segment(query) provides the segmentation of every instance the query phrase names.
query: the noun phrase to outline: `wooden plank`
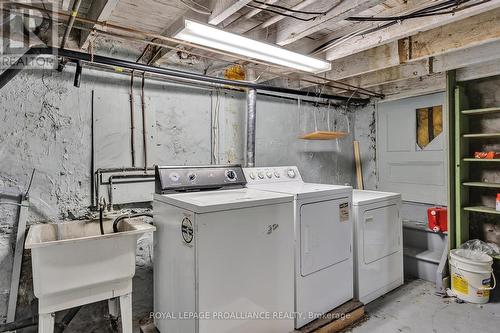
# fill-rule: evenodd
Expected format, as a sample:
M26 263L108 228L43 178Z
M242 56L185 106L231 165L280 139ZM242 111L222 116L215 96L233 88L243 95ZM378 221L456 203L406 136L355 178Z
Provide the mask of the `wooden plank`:
M299 329L294 332L297 333L307 333L318 332L321 328L326 327L331 324L338 321L342 318L347 317L347 315L352 313L357 310L361 309L364 315L364 308L363 303L356 300L352 300L343 304L310 323Z
M494 208L483 206L473 206L471 207L464 207L465 212L466 211L483 213L490 214L500 215L500 211L498 211Z
M492 108L474 109L466 110L462 110L461 113L467 115L480 115L485 114L496 113L500 112L500 107L494 107Z
M455 155L455 119L456 115L455 100L456 78L456 71L453 70L446 72L446 96L445 113L448 125L446 136L446 141L448 149L447 152L447 173L448 195L447 199L448 207L448 216L447 220L448 232L448 249L455 249L456 221L455 215L456 213L455 207L456 201L455 197L456 195L454 186L455 182L455 168L456 164Z
M370 90L380 93L385 94L385 101L393 100L424 95L438 92L442 92L446 90L446 78L444 73L439 73L422 77L409 79L404 81L400 81L386 84L370 88Z
M482 14L471 17L433 29L419 33L405 39L400 43L405 50L406 57L406 61L426 58L449 52L482 45L500 39L500 9L496 9Z
M353 143L354 152L355 164L357 183L357 189L362 190L364 189L361 160L360 154L360 150L359 141L354 140Z
M343 20L348 17L356 15L361 12L385 1L383 0L365 0L335 1L333 5L331 0L320 0L315 2L311 5L304 8L304 10L311 11L329 11L324 15L320 15L310 21L299 21L293 18L287 18L281 21L277 27L277 38L276 43L279 45L286 45L326 28L330 25Z
M87 18L98 21L105 21L109 19L120 0L94 0L86 16ZM79 44L82 49L86 49L90 41L89 36L90 38L90 31L85 30L81 30L81 35ZM90 28L94 28L91 25Z
M480 162L495 163L500 162L500 159L489 159L471 158L463 158L462 161L467 162Z
M466 186L473 187L492 188L500 188L500 183L479 182L464 182L463 185Z
M262 28L266 28L280 21L285 18L285 16L279 15L275 15L270 19L262 23L259 27ZM319 0L305 0L290 8L296 10L300 10L305 8ZM283 13L287 14L291 14L293 13L289 12L286 11Z
M258 14L263 10L260 9L253 9L243 16L247 19L249 19ZM266 0L268 1L264 1L269 4L273 4L279 1L280 0ZM264 5L260 5L260 7L264 8L268 8L269 6Z
M474 7L451 14L420 18L403 21L401 24L394 25L366 35L354 37L345 43L333 49L328 50L326 54L326 60L332 60L339 59L371 48L414 35L422 31L430 30L450 23L459 21L500 7L500 0L494 0L480 4Z
M326 78L334 80L346 80L346 83L354 83L358 80L359 85L364 87L407 79L422 75L437 73L455 69L460 69L456 76L460 76L460 81L488 76L488 72L495 73L500 71L498 55L500 54L500 41L492 41L484 45L467 47L463 49L440 54L428 54L432 59L432 64L428 59L420 60L413 60L402 64L399 55L399 46L397 42L388 43L332 62L332 70L324 74ZM476 68L465 68L476 65ZM447 38L444 36L439 42ZM499 21L496 25L500 26Z
M469 177L469 169L468 164L462 162L462 158L469 155L469 149L462 136L461 133L468 132L469 128L468 122L460 111L467 108L467 101L463 86L457 86L455 89L455 110L456 114L455 119L455 130L454 134L455 144L455 180L454 184L455 192L455 218L456 222L455 235L455 247L459 247L463 242L469 239L469 217L466 211L461 208L469 202L469 191L463 188L462 187L462 183Z
M457 70L457 79L461 81L466 81L479 79L494 76L500 75L500 59L496 59L498 60L489 61L465 68L461 68Z
M495 138L500 137L500 133L474 133L472 134L463 134L463 137L466 138Z
M253 0L215 0L212 6L212 13L209 18L208 22L213 25L218 25L230 16L235 13L242 8Z
M500 75L500 59L497 58L500 53L500 41L494 41L484 45L478 46L474 46L470 48L434 56L427 59L412 61L398 65L394 65L399 61L394 57L390 58L381 56L380 47L375 48L350 57L337 60L331 63L333 70L327 73L326 77L334 80L338 80L353 85L368 88L384 84L396 82L447 71L457 69L457 80L464 81L486 77L498 74ZM366 72L363 74L342 79L343 76L350 75L358 71ZM365 56L372 51L377 60L371 61L370 58ZM372 66L373 71L368 70ZM358 57L358 55L363 55L363 57ZM367 59L365 62L361 59ZM387 45L395 45L393 43ZM336 65L340 62L340 66ZM355 66L359 63L359 67Z
M365 314L364 307L355 310L348 315L350 316L335 321L317 330L315 333L334 333L339 332L351 325L355 323L363 318Z
M28 199L21 199L20 204L17 229L16 242L14 253L14 259L12 271L11 285L8 304L6 323L10 323L15 321L15 317L17 306L18 291L21 272L22 259L24 250L24 245L26 233L26 226L29 207L29 203Z

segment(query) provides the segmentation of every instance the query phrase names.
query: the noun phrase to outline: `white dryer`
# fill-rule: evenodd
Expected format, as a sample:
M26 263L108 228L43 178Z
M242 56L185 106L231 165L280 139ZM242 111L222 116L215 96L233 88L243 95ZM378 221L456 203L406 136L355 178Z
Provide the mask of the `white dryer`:
M295 306L296 316L295 327L299 328L310 322L319 316L335 308L353 298L353 269L351 201L352 187L323 184L304 183L298 169L294 167L250 168L245 168L244 172L248 182L247 187L261 190L291 194L295 196L294 205L295 245Z
M245 177L240 166L209 166L205 167L156 167L156 194L154 198L154 222L158 232L154 236L154 296L155 324L161 333L256 333L286 333L294 330L293 311L293 196L245 188Z
M354 297L366 304L394 289L404 283L402 233L402 221L400 216L401 204L401 194L374 191L354 190L353 195L354 229L354 252L355 282Z

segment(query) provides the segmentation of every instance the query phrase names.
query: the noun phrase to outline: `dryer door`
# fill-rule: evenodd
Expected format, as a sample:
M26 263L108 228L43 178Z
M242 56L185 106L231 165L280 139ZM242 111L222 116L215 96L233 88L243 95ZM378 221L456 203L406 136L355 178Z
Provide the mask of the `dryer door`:
M305 276L341 262L350 258L351 254L352 224L350 213L349 197L300 205L300 247L301 275Z
M365 264L371 263L382 258L398 251L401 246L400 233L401 235L401 223L399 217L397 205L388 205L388 206L369 209L363 212L361 221L363 224L363 255Z

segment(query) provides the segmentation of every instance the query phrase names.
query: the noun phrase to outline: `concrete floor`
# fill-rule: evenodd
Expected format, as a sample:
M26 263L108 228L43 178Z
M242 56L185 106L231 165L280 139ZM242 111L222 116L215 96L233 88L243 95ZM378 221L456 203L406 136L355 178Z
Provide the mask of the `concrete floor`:
M385 296L365 306L369 319L348 331L355 333L390 333L394 332L443 333L453 332L476 333L496 333L500 332L500 294L497 290L495 298L490 303L483 305L466 304L466 303L459 304L452 298L443 299L434 295L434 284L423 280L413 280Z

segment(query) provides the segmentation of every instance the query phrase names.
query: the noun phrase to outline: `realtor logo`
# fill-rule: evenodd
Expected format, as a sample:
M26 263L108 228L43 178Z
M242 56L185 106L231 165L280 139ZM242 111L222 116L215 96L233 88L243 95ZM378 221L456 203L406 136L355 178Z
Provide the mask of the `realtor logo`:
M0 35L1 39L0 48L0 69L5 69L15 67L24 68L28 66L36 68L44 67L48 65L52 65L55 61L53 57L37 59L36 55L25 54L30 48L42 48L57 45L58 41L58 25L51 20L57 16L57 9L56 4L47 1L33 0L27 0L22 2L8 1L4 1L0 2Z

